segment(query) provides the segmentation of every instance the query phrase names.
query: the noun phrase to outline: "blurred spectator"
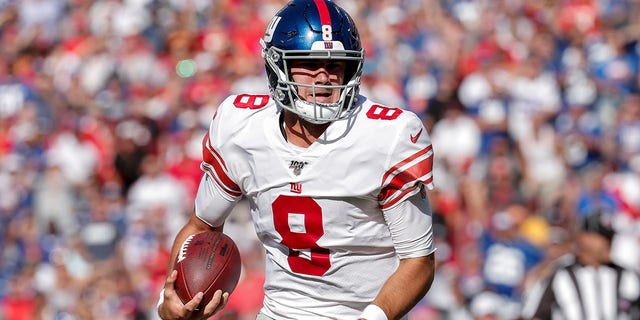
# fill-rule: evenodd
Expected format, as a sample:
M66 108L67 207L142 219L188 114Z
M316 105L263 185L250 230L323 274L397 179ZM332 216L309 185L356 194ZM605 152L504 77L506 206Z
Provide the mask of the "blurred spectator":
M640 95L628 95L623 101L618 116L616 128L616 137L618 142L616 145L619 147L616 153L619 166L627 170L632 169L637 172L640 172L640 142Z
M76 216L75 195L71 184L63 174L61 166L54 162L49 162L44 172L35 183L33 194L34 199L33 208L35 217L41 234L46 234L50 233L63 235L68 237L78 232L79 228L78 217Z
M474 297L470 304L470 309L473 319L478 320L494 320L506 318L511 318L508 316L504 316L505 307L502 296L490 291L486 291L478 294Z
M520 294L519 289L524 282L527 274L532 268L542 260L542 251L521 234L520 227L529 214L528 210L520 205L511 205L504 210L497 212L490 217L490 225L480 238L484 264L482 270L486 288L496 293L501 299L501 317L513 319L517 317L520 309Z
M434 147L439 151L441 159L449 170L458 175L466 174L473 160L478 156L480 149L480 131L476 123L472 118L465 114L462 106L456 101L451 101L444 110L444 117L433 126L432 131L432 139Z
M122 194L126 195L133 183L135 183L142 173L141 170L141 163L150 150L152 135L149 129L138 121L132 119L119 122L115 129L115 155L113 164L118 175L123 184Z
M522 164L523 184L522 186L527 198L537 198L544 205L555 202L554 197L558 192L566 178L566 174L565 163L561 149L558 135L552 126L545 119L543 115L539 114L529 115L531 127L531 132L522 135L516 142L523 159Z
M474 211L482 213L499 211L514 203L523 203L525 199L523 192L519 185L522 180L522 171L523 163L519 151L514 145L513 141L507 136L500 136L496 135L491 141L486 152L475 158L471 165L469 174L471 178L466 182L470 187L461 190L463 196L466 200L468 204Z
M31 281L28 280L32 277L32 270L25 268L20 273L20 274L11 279L8 285L6 298L0 301L0 315L7 319L23 320L27 320L36 318L38 298L36 292L31 286Z
M600 164L593 164L584 169L583 181L581 184L582 188L577 195L576 204L576 212L578 217L581 218L585 217L591 214L595 211L616 212L619 206L615 196L605 183L606 178L611 169L607 168Z
M186 222L187 216L185 212L193 205L186 196L186 191L182 185L173 177L164 171L164 160L157 156L153 155L147 155L143 160L141 166L141 175L131 187L127 195L127 217L129 221L144 220L148 222L159 224L168 234L176 234L180 226L179 222Z
M442 119L447 108L454 103L458 103L457 94L457 86L455 74L451 72L446 72L441 74L434 85L437 87L433 95L426 100L424 106L425 108L423 118L426 123L425 127L429 130L432 130L433 126ZM429 78L424 78L425 85L429 84L428 82ZM418 108L420 107L417 101L414 105Z
M48 163L59 167L64 178L73 185L78 186L88 183L95 177L97 166L99 159L98 151L95 146L82 131L82 125L78 123L70 123L69 128L62 128L50 137L50 140L46 155ZM70 122L75 120L69 119Z

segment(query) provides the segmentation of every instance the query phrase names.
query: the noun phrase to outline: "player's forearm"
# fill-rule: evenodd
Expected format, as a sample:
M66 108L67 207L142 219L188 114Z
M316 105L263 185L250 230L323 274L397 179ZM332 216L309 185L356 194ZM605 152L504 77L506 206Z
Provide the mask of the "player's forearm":
M193 213L190 219L187 224L185 224L175 237L171 252L171 256L168 269L168 275L174 268L175 260L179 252L180 248L182 244L190 235L214 229L202 221ZM222 229L221 227L215 229Z
M385 283L383 287L373 302L384 311L388 319L397 319L408 313L426 294L431 286L434 278L434 253L425 257L404 259L400 261L400 265L396 271Z

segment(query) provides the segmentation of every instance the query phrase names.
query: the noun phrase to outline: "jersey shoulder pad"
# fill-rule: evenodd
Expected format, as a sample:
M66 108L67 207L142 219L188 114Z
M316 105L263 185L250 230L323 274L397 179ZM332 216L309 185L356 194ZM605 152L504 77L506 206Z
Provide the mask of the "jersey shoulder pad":
M425 185L428 189L433 189L433 150L430 137L420 118L411 111L398 108L393 108L373 103L365 107L363 111L369 120L380 121L375 125L378 129L374 131L381 141L386 141L387 149L386 153L388 156L385 167L385 171L381 183L381 192L379 196L380 205L384 210L391 207L419 191L421 186Z
M224 121L241 121L264 109L269 105L273 103L269 95L257 94L240 94L238 95L229 95L219 106L214 117L219 115L224 117Z
M394 107L390 107L367 100L363 105L363 109L360 114L368 133L376 136L376 140L380 142L387 142L386 145L391 146L406 144L409 149L413 149L416 146L430 145L431 141L429 135L424 127L421 119L412 111Z
M214 179L214 180L231 199L241 196L241 190L235 177L233 169L238 156L236 145L244 128L251 128L250 121L262 110L266 110L271 101L269 95L250 95L244 94L229 96L219 105L211 121L210 126L203 139L202 145L203 159L200 167ZM260 123L260 118L255 120Z
M210 133L211 137L218 137L215 139L225 140L231 137L234 133L238 132L238 128L244 128L249 120L262 110L266 110L273 102L269 95L240 94L228 96L218 107L211 122Z

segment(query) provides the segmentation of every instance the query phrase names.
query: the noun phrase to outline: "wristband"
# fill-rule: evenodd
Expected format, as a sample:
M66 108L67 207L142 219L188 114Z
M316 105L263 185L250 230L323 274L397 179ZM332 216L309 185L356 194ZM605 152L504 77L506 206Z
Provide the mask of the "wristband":
M164 294L165 290L164 288L160 291L160 296L157 304L157 308L158 310L160 306L164 301Z
M386 315L382 309L376 305L372 304L369 304L363 311L360 316L359 318L361 319L372 320L388 320L387 316Z

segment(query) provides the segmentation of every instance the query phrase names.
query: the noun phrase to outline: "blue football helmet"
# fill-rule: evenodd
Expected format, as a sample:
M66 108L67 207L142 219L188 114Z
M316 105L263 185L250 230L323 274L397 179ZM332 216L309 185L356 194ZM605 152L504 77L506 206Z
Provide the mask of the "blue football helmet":
M293 0L272 18L261 41L271 96L279 106L295 113L308 122L319 124L346 118L352 113L359 96L359 88L365 54L361 44L359 34L353 20L346 11L333 2L326 0ZM290 61L301 59L334 59L346 62L345 82L341 85L318 85L297 83L293 81L290 72ZM340 99L335 103L328 104L315 101L305 101L298 96L297 89L300 86L312 87L314 94L317 89L340 89Z

